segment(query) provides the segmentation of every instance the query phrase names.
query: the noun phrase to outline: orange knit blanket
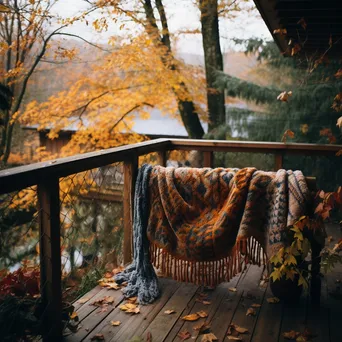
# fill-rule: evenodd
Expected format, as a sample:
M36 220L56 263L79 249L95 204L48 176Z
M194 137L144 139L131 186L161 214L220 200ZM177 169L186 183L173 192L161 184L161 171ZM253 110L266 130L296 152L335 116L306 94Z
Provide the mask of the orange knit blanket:
M150 254L152 263L165 275L180 281L185 281L213 286L223 281L228 281L242 270L246 263L265 264L268 257L287 243L287 228L298 218L306 214L311 197L303 174L299 171L287 171L269 172L259 171L254 168L235 169L183 168L168 168L154 166L149 179L149 211L147 229L147 236L150 242Z

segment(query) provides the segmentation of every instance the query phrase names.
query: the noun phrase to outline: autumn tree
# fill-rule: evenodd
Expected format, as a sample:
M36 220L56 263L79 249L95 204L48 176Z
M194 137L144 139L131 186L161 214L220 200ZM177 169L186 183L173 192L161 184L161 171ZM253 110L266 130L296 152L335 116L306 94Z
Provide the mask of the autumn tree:
M1 135L0 144L0 159L3 165L7 163L11 150L14 128L22 114L22 107L26 92L30 86L30 81L38 67L43 62L48 62L46 57L50 49L50 45L53 39L61 36L76 36L68 33L64 30L74 22L84 19L84 15L93 11L95 8L90 8L88 12L84 13L78 17L64 19L56 15L52 14L52 9L58 0L5 0L0 3L0 89L2 104L0 110L1 117L0 124ZM59 49L55 51L55 57L60 58L72 58L74 54L73 50L65 49L59 45Z

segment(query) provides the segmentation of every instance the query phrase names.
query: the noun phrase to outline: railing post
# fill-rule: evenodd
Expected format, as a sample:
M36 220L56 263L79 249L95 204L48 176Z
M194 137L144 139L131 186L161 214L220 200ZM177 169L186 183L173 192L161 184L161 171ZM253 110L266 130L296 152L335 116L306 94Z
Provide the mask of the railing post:
M167 151L165 150L161 150L163 151L158 151L157 154L158 160L158 164L165 167L167 163Z
M213 152L211 151L207 151L203 152L203 167L207 167L212 168L213 166Z
M130 159L124 162L124 191L123 195L124 225L124 234L123 249L123 253L124 265L132 261L132 250L133 234L132 236L133 228L133 205L135 182L137 174L138 168L138 156L132 155Z
M39 212L40 240L40 288L43 307L44 308L42 320L44 330L43 337L43 341L60 341L62 338L62 299L61 276L61 259L60 236L60 210L59 187L59 178L49 179L38 184L37 188Z
M278 151L275 155L275 171L276 171L283 168L283 153L279 152Z

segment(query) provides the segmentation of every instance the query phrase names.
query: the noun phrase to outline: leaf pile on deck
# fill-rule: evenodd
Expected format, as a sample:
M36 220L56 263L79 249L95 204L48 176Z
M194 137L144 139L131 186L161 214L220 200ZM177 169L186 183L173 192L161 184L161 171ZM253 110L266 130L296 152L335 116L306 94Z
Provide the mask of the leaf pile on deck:
M128 296L137 296L140 304L150 303L159 296L158 281L152 265L161 269L164 274L177 280L212 286L229 280L243 269L243 264L251 263L260 264L266 262L266 255L273 255L287 243L286 238L287 229L297 218L307 214L307 208L311 197L303 174L299 171L285 171L271 172L259 171L254 168L239 169L179 168L144 165L139 170L135 189L134 236L134 262L115 277L117 283L129 281L124 293Z

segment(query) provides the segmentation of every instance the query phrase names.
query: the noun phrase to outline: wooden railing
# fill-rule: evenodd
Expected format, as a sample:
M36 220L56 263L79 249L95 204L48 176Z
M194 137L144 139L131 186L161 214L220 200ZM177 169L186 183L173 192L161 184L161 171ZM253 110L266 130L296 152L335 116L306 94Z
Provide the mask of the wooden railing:
M244 152L273 154L275 158L274 170L282 168L284 155L313 155L334 156L342 147L338 145L294 144L256 142L166 139L158 139L151 141L98 151L4 170L0 172L0 195L23 189L32 186L37 186L40 235L40 258L41 284L46 284L41 290L42 301L48 306L46 317L46 324L49 328L44 340L60 340L62 332L61 260L60 241L60 209L59 178L118 162L123 162L124 168L124 192L123 196L124 218L124 237L123 254L125 263L129 262L132 257L132 202L135 180L138 168L138 160L139 156L154 152L158 154L159 164L165 165L167 160L167 152L173 150L195 150L203 152L203 167L213 167L213 152Z

